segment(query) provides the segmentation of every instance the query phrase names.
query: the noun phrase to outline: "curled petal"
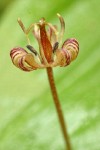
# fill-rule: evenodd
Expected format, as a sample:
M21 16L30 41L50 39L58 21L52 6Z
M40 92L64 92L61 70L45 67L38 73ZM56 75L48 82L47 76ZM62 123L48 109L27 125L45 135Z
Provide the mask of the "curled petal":
M72 60L76 59L77 56L79 51L79 44L76 39L72 38L71 39L67 39L62 46L62 49L66 51L66 50L70 53L71 57L71 61L74 61Z
M40 60L38 56L35 55L35 57L30 53L26 55L25 58L25 62L26 62L32 67L36 69L39 68L43 68L45 66L43 65L42 65Z
M64 54L62 50L61 49L57 49L55 52L54 60L54 64L53 62L52 67L61 66L65 66L66 62L66 59Z
M55 63L60 65L62 68L62 66L66 66L70 64L74 59L76 59L77 56L79 51L79 45L76 39L72 38L67 40L66 40L63 45L61 49L62 50L57 50L56 52L56 56Z
M36 62L35 61L34 66L29 63L28 62L29 56L27 55L29 55L24 49L20 47L15 47L17 48L13 48L10 53L11 58L14 65L24 71L31 71L37 69L38 66L36 66ZM30 55L32 55L31 53ZM34 57L33 58L34 60Z

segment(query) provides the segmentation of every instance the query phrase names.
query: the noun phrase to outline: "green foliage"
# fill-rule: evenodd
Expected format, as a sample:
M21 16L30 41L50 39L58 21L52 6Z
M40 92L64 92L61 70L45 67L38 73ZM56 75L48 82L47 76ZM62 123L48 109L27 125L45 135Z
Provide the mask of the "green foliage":
M29 73L23 72L15 67L11 62L9 55L11 48L18 46L24 47L27 45L25 37L17 22L17 18L20 17L23 21L27 27L33 22L37 22L41 17L45 17L47 21L51 22L55 24L59 24L56 14L58 12L64 17L66 24L66 31L63 39L74 37L79 40L80 46L80 52L78 58L70 66L63 68L54 68L54 75L62 106L68 127L73 147L73 150L100 150L100 88L99 90L100 82L100 21L100 0L86 0L82 1L58 0L45 0L43 1L39 0L33 1L35 0L16 0L8 7L3 14L2 19L0 22L0 150L64 150L64 145L62 136L58 122L55 108L52 99L45 70L40 70L34 71ZM35 39L30 35L31 39L33 45L38 49Z

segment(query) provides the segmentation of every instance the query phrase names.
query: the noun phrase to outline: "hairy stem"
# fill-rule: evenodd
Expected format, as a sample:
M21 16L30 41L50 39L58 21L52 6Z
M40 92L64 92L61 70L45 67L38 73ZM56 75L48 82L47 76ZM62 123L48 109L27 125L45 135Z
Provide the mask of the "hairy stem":
M53 71L52 68L48 67L47 70L48 77L51 90L53 98L57 112L59 121L61 126L62 132L65 142L66 146L66 150L72 150L70 141L69 137L65 123L65 122L63 114L61 107L61 106L58 96L55 84L53 75Z

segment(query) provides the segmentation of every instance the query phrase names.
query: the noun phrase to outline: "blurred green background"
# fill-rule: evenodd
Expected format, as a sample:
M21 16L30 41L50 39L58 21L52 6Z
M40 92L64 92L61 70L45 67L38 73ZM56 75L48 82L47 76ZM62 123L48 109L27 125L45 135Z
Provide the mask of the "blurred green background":
M73 150L100 150L100 88L99 90L100 82L100 0L70 0L14 0L16 1L8 0L4 1L0 1L0 150L64 150L64 144L58 120L49 87L46 73L45 69L43 70L39 70L28 73L22 71L15 67L12 63L10 59L9 53L12 47L20 46L24 48L27 45L25 37L17 22L17 18L20 17L23 21L27 27L33 22L37 22L41 17L45 17L48 22L59 25L59 22L56 13L60 13L64 17L66 25L66 31L63 40L71 37L75 37L79 41L80 45L80 52L78 58L66 68L60 67L54 68L54 74L58 92L64 113L66 121L68 124L68 129L73 147ZM31 41L35 48L37 48L36 40L32 36Z

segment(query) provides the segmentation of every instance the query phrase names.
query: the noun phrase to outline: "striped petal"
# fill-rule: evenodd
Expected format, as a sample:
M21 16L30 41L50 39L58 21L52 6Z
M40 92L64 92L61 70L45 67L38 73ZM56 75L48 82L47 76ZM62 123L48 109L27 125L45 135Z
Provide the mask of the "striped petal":
M71 56L71 61L75 59L76 59L77 56L79 51L79 44L76 39L72 38L71 39L67 39L62 46L62 49L66 51L67 50L68 50Z
M78 54L79 50L79 45L76 39L72 38L67 40L66 40L62 46L62 48L60 50L58 49L55 54L56 54L56 57L54 65L58 65L59 64L62 68L62 66L66 66L70 64L73 60L75 60Z
M31 71L37 69L39 66L37 62L35 61L34 56L30 53L26 53L28 52L23 49L24 48L19 47L15 47L17 48L13 48L10 53L11 58L14 65L24 71ZM29 62L32 61L32 63Z

